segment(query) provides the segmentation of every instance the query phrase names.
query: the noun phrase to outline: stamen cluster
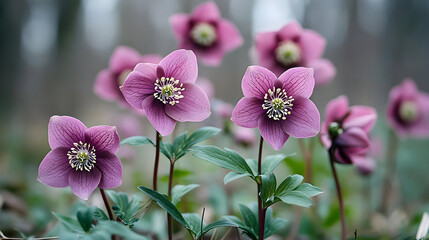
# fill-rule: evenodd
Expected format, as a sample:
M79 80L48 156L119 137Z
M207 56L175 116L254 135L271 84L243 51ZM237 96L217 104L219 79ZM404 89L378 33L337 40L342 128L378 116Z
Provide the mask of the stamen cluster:
M273 87L273 89L268 89L268 93L265 94L264 98L264 102L261 107L265 110L267 110L266 113L268 117L273 119L274 120L286 120L286 116L291 114L292 106L293 106L292 101L293 103L294 99L292 96L288 96L285 90L280 88Z
M155 98L160 100L162 103L167 104L174 105L177 103L179 103L179 99L183 98L182 91L184 91L183 84L173 78L168 78L162 77L161 79L157 79L154 84L155 86L155 91L154 96Z
M93 145L91 149L91 145L87 143L82 143L82 141L79 141L79 143L73 143L74 147L73 146L67 154L69 161L69 163L77 172L78 170L83 171L84 169L89 172L90 172L96 162L96 158L95 149Z

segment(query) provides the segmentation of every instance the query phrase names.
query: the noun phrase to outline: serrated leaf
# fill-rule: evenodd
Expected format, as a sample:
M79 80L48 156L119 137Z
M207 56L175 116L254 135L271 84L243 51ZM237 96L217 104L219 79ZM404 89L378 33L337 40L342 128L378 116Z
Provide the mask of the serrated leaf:
M245 225L253 230L254 233L258 235L259 231L259 227L257 217L251 209L246 206L242 204L239 205L240 212L243 218Z
M275 196L279 196L285 193L286 192L294 190L303 180L303 177L300 175L297 174L289 176L280 184L275 192Z
M296 191L299 191L303 193L309 197L312 197L320 194L324 192L319 188L308 183L304 183L295 188Z
M53 214L60 222L65 228L71 232L76 233L84 233L84 231L81 226L78 220L59 214L53 212Z
M232 150L228 149L222 150L214 146L195 146L190 149L195 153L193 155L218 166L234 171L238 173L248 173L254 176L252 171L245 161L239 154Z
M305 194L301 192L297 191L288 191L287 193L276 197L278 198L285 203L300 206L305 207L309 207L313 205L313 203L311 199Z
M224 180L224 184L226 184L237 179L247 176L250 176L250 174L246 173L239 173L233 172L229 172L229 173L225 175Z
M182 197L189 192L194 189L200 186L197 184L192 184L188 185L176 185L172 190L172 203L176 206L179 201L180 203L181 197Z
M173 218L183 226L188 229L190 229L190 228L180 212L179 211L166 197L151 189L147 188L143 186L139 186L138 188L157 203L160 207L167 211Z
M82 228L85 232L88 232L92 226L92 222L95 210L96 210L95 207L85 207L79 209L76 214L77 219Z
M275 176L272 172L269 176L265 175L261 175L262 184L261 185L261 195L264 206L265 207L267 207L273 202L274 198L274 194L276 190L277 184ZM268 206L265 205L268 204Z
M199 236L201 233L201 217L199 214L195 213L184 213L183 216L189 226L191 231L196 235L194 236ZM204 225L203 228L204 230Z
M126 138L121 141L120 144L123 145L127 144L128 145L138 146L143 145L150 144L154 145L154 143L148 138L144 136L135 136L127 138Z

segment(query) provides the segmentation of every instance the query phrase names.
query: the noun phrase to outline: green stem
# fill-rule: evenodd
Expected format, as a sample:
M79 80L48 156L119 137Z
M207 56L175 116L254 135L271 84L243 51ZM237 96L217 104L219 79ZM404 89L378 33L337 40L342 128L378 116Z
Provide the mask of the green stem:
M158 131L156 131L156 151L154 167L153 178L153 190L156 191L157 191L157 182L158 168L159 164L160 148L160 139L161 137Z
M257 183L258 191L258 210L259 230L259 240L264 240L264 236L265 214L266 210L263 206L261 192L261 183ZM264 139L261 135L259 147L258 162L258 176L262 176L262 155L263 143Z

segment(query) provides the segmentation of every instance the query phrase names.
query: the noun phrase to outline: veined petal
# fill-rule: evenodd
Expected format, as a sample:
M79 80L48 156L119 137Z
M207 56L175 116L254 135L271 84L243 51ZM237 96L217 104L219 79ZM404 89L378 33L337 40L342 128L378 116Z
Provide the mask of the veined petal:
M84 139L84 133L87 128L82 122L75 118L67 116L59 116L55 115L50 118L48 129L48 134L49 144L52 150L53 149L61 147L65 147L68 148L73 147L73 143L76 143Z
M220 39L222 49L226 51L230 51L242 45L243 41L243 40L240 33L236 27L233 23L227 20L220 20L218 23L217 27L217 31Z
M190 23L190 16L187 14L173 14L169 19L171 25L175 36L178 40L182 41L185 39L189 38L190 26L189 21Z
M62 148L56 148L48 153L40 164L38 172L38 181L48 186L60 188L69 186L69 180L68 180L70 172L72 169L68 161L67 152L70 149Z
M169 135L174 129L175 126L177 122L166 114L164 108L164 104L160 101L152 96L149 96L143 101L142 106L146 113L148 119L155 129L163 136Z
M171 118L180 122L189 121L197 122L198 121L202 121L209 117L211 113L210 110L210 103L208 98L204 91L198 86L194 84L190 83L186 83L182 86L186 89L182 92L183 98L179 100L179 102L174 105L168 104L165 105L165 111Z
M103 152L97 156L97 161L96 165L100 170L102 174L100 182L98 186L103 189L109 189L119 187L122 183L122 178L123 174L121 162L117 156L109 152Z
M254 65L247 68L242 80L242 89L244 96L249 98L254 97L261 99L263 99L265 94L267 93L269 89L273 88L274 82L278 79L273 73L266 68Z
M314 137L319 133L320 129L320 114L317 108L314 103L310 100L302 97L297 97L293 102L293 106L290 115L287 115L287 120L280 120L283 131L288 134L296 138L303 138Z
M273 120L266 117L261 117L259 120L259 128L261 136L266 140L268 144L274 148L277 151L281 149L286 141L289 137L289 135L285 133L282 129L281 124L279 121Z
M314 69L314 75L316 86L320 86L328 83L335 77L336 73L336 69L332 62L326 59L319 59L309 63L307 66Z
M177 79L182 83L193 83L197 80L198 72L197 60L195 54L190 50L179 49L173 52L166 56L159 64L163 69L165 73L165 77Z
M193 11L191 15L192 20L199 22L210 22L219 20L221 17L219 10L216 4L212 1L209 1L204 3L197 6Z
M97 74L96 80L94 86L94 91L99 97L108 101L116 100L122 98L122 95L119 89L118 82L117 84L117 79L114 78L113 74L110 70L106 69L101 71Z
M113 72L118 73L119 73L125 70L129 70L133 69L136 64L140 62L140 55L135 49L125 46L120 46L115 49L110 59L109 67Z
M325 49L326 44L326 40L318 33L312 30L304 30L301 35L300 41L302 48L302 53L303 61L307 62L321 58Z
M100 152L107 151L112 153L116 153L119 147L119 138L116 127L108 126L103 125L105 126L95 126L88 129L85 133L85 142L90 144L95 148L96 152Z
M73 193L83 200L87 200L96 187L99 185L102 173L96 168L94 168L89 172L85 170L83 171L75 170L70 172L69 179L70 187Z
M305 98L309 98L312 93L314 88L315 82L313 74L314 74L314 70L310 68L296 67L297 68L292 68L288 70L281 75L280 75L279 79L283 84L283 90L284 88L289 96L293 96L295 98L300 96Z
M363 129L364 131L369 132L375 123L377 116L377 114L374 108L365 106L352 106L349 110L349 114L345 120L344 119L343 126L344 128L355 127L359 127Z
M253 128L258 127L259 119L265 114L265 110L262 108L263 100L256 98L251 98L245 97L241 98L233 110L231 120L237 125L243 127L249 128Z
M155 91L155 86L154 84L157 78L156 71L158 65L154 64L146 63L139 63L135 68L127 77L124 83L121 88L123 94L128 103L135 108L140 109L142 108L142 103L144 99L148 96L152 95Z

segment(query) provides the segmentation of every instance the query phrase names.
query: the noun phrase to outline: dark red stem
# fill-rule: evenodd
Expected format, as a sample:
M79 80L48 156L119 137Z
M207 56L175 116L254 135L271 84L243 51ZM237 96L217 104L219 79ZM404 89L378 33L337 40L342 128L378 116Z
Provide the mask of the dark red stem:
M156 151L154 167L153 178L153 190L156 191L157 191L157 182L158 168L159 164L160 148L160 135L158 131L156 131Z

